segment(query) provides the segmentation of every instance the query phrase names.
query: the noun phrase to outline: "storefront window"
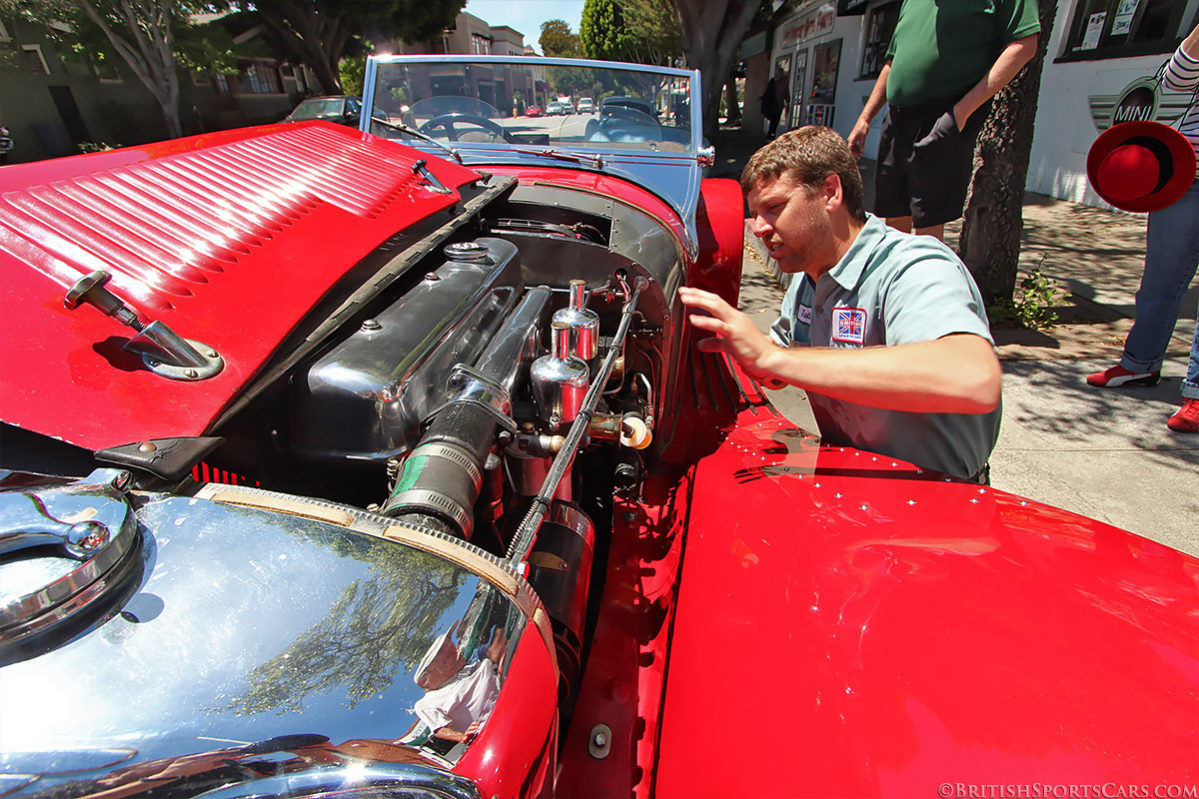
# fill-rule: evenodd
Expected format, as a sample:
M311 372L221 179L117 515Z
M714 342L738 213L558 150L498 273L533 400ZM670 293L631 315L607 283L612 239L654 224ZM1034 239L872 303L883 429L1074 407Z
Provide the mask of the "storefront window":
M1113 58L1171 52L1195 24L1199 14L1199 0L1080 0L1071 19L1065 52L1056 60L1066 61Z
M886 56L897 21L900 4L898 0L871 8L865 26L865 38L859 78L864 79L876 78L885 64Z
M832 126L835 107L835 97L842 39L830 41L813 46L813 72L811 93L805 115L805 124Z

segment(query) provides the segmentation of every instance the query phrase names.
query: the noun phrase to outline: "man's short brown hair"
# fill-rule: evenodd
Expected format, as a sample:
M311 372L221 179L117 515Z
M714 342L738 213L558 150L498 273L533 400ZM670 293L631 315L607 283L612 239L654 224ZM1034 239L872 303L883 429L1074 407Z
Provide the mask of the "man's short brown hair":
M747 195L760 181L777 179L784 176L815 192L831 174L838 174L842 187L844 204L852 218L860 222L865 220L861 174L847 141L829 127L805 126L781 135L761 148L750 158L741 175L741 187Z

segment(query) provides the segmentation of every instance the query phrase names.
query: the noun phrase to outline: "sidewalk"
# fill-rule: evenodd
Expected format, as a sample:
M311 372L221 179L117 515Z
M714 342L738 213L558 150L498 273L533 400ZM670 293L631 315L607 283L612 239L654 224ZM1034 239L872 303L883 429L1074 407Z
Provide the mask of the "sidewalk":
M1039 195L1025 196L1021 270L1038 267L1072 293L1057 311L1061 322L1049 331L995 330L995 336L1004 371L1004 412L999 442L991 458L993 486L1101 520L1199 556L1199 437L1173 433L1164 424L1179 402L1179 386L1186 369L1199 293L1199 285L1190 288L1158 386L1101 391L1085 385L1086 375L1117 361L1131 320L1144 257L1144 217L1092 208ZM743 266L741 307L765 330L775 317L782 294L766 267L768 257L757 239L747 234ZM717 159L712 176L737 178L746 159L766 139L737 131L722 131L716 139ZM784 389L771 397L782 413L802 427L815 428L806 398L799 389ZM947 243L956 247L958 227L947 228Z

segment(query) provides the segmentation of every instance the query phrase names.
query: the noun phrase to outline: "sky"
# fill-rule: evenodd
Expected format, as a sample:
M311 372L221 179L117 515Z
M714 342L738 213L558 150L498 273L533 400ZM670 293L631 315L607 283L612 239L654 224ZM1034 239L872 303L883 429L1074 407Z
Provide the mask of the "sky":
M561 19L569 25L573 33L578 34L584 0L468 0L464 10L494 26L507 25L523 34L525 43L541 54L539 42L542 22L551 19Z

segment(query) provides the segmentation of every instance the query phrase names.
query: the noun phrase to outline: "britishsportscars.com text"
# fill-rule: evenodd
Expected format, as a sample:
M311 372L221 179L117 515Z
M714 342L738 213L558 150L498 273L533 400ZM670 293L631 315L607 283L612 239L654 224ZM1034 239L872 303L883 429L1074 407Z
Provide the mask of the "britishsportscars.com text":
M1039 783L1017 784L974 784L945 782L938 786L936 795L941 799L1199 799L1199 785L1162 785L1105 783L1097 784L1057 784Z

